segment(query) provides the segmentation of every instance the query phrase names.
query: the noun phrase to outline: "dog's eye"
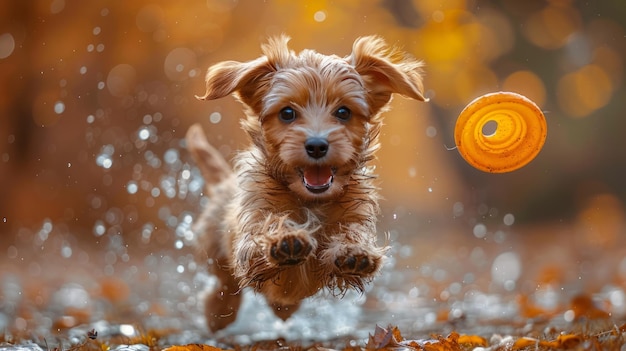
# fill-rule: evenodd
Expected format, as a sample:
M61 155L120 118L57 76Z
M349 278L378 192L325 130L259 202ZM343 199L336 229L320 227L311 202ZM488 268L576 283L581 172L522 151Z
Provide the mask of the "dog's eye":
M335 111L334 116L338 118L338 119L342 121L346 121L350 119L351 117L351 110L344 106L342 106Z
M279 118L282 122L289 123L293 122L296 118L296 112L293 108L289 107L285 107L279 111Z

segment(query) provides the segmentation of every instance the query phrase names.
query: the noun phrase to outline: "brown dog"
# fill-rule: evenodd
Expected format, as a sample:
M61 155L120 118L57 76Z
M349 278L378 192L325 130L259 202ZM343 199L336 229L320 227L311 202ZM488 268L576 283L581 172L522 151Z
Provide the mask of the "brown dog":
M194 227L199 247L208 254L210 268L220 282L204 303L209 329L218 330L234 321L241 299L240 289L248 286L264 295L278 316L285 319L295 311L302 300L325 288L341 293L349 288L361 289L379 270L386 248L376 245L376 220L379 211L377 189L369 163L379 147L378 137L382 123L380 113L385 110L394 93L422 101L421 63L387 45L378 37L359 38L354 42L352 54L344 58L323 55L307 49L297 54L287 48L289 37L281 36L262 46L264 56L249 62L221 62L209 68L206 78L206 94L199 99L212 100L232 94L245 105L246 117L241 122L253 145L235 155L234 170L208 142L200 126L194 125L188 131L187 144L204 177L210 201Z

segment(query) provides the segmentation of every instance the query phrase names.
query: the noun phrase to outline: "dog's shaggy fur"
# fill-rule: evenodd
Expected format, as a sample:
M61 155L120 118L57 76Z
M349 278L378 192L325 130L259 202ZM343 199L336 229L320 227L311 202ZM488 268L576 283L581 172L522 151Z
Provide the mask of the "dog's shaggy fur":
M379 211L377 189L373 182L372 167L368 166L379 146L378 138L382 122L380 114L386 109L393 93L422 101L421 63L396 49L388 47L382 39L372 36L357 39L349 56L343 58L333 55L327 56L308 49L297 54L287 48L289 37L279 36L262 46L264 56L249 62L226 61L212 66L206 75L206 94L199 99L212 100L232 94L245 105L246 117L241 123L251 142L251 147L237 154L232 168L208 142L200 126L194 125L188 131L187 144L206 181L206 188L210 201L194 227L200 248L208 255L210 268L219 280L217 288L209 294L205 304L208 327L213 330L221 329L234 321L241 299L240 288L250 287L264 295L278 316L285 319L295 311L302 300L325 288L341 293L349 288L361 289L380 269L386 249L376 244L376 222Z

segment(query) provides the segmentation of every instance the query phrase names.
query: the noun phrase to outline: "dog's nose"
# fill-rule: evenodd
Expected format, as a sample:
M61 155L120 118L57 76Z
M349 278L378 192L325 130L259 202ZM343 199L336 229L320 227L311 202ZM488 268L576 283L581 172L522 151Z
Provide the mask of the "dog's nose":
M305 143L305 148L309 156L313 158L318 159L323 157L327 154L329 146L328 141L324 138L317 137L313 137L307 139Z

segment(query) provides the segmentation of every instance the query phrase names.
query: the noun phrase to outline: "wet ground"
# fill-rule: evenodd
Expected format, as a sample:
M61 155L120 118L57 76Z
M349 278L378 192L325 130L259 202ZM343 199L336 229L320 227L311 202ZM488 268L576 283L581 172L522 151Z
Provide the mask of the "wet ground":
M362 294L350 293L340 299L327 293L309 299L293 317L284 322L275 317L260 297L246 290L243 308L235 324L215 334L206 331L202 314L202 293L214 283L187 246L156 249L150 252L119 251L115 236L102 236L98 242L87 245L49 222L36 231L23 230L18 241L7 248L0 263L0 341L0 350L70 349L85 346L95 331L98 340L114 350L161 349L170 345L205 344L227 347L250 345L266 340L283 340L285 345L322 345L333 348L364 347L377 326L397 325L406 339L418 339L455 332L483 337L495 346L500 338L529 336L553 339L561 333L600 333L610 331L624 324L626 313L626 251L623 234L603 242L599 236L585 237L578 223L563 223L526 227L516 226L511 216L485 216L483 223L461 220L453 226L391 213L383 216L381 226L390 232L393 248L383 274Z

